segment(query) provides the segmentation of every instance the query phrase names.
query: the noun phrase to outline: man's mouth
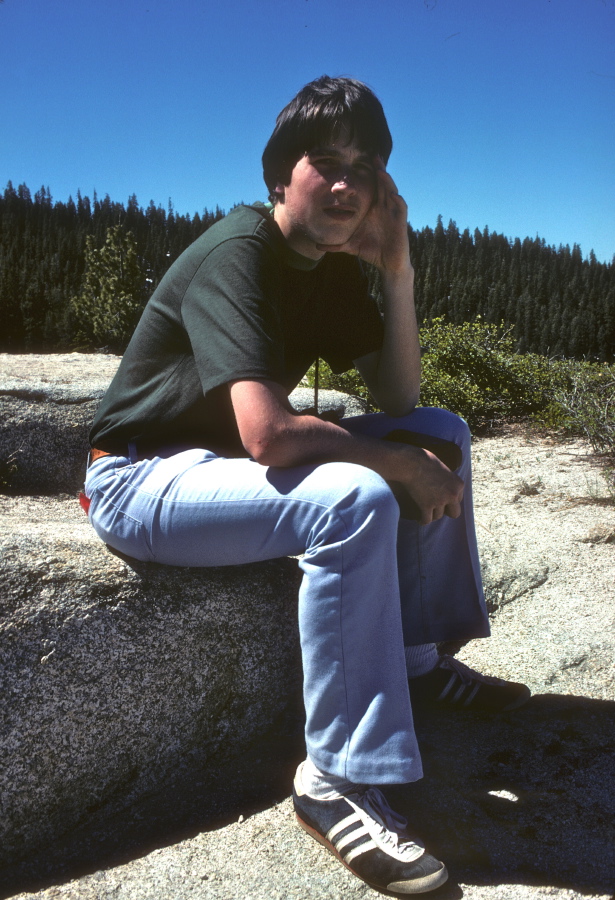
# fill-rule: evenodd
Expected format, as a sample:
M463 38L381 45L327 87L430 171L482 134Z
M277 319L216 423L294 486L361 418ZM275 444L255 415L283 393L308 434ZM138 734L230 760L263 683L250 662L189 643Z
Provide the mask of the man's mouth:
M356 210L351 207L336 206L334 207L328 207L324 209L325 214L330 218L336 221L345 222L353 218L356 214Z

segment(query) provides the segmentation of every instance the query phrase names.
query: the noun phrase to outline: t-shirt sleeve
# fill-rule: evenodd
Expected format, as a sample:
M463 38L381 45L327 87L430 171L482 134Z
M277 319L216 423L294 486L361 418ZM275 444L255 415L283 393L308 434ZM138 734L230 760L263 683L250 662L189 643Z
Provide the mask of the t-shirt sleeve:
M257 238L244 238L227 240L214 248L199 267L186 292L182 304L181 315L191 346L204 393L232 380L240 378L263 378L283 382L283 338L277 298L278 291L274 274L274 258L271 249Z

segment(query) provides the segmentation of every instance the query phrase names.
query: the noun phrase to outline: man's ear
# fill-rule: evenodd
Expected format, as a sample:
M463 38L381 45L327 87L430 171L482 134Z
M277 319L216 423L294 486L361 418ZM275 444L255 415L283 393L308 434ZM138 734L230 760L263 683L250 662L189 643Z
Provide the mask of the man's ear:
M285 186L282 182L278 181L275 187L274 192L276 195L276 199L278 203L283 203L285 198Z

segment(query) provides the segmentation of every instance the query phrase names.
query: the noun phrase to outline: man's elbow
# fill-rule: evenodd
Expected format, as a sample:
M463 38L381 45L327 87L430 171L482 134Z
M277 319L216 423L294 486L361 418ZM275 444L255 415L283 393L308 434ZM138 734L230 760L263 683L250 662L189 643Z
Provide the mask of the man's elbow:
M260 447L248 451L252 459L259 464L266 467L273 466L283 466L284 464L283 458L270 446Z
M262 465L271 465L270 460L274 454L272 454L272 443L269 439L253 438L251 439L245 439L242 441L244 448L248 454L253 460Z
M407 395L382 398L379 404L384 413L392 417L399 418L409 415L416 407L419 401L419 392L417 391Z
M396 405L383 408L383 412L387 415L393 418L402 418L411 414L416 407L417 403L411 403L413 404Z
M265 434L256 434L243 439L242 443L249 456L262 466L285 466L290 465L287 442L284 438L284 432L269 431Z

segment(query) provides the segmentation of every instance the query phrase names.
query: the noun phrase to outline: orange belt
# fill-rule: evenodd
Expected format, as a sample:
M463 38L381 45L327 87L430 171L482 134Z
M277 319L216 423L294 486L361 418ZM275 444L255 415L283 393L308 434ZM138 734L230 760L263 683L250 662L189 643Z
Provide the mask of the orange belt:
M111 454L107 451L96 448L91 448L89 455L88 465L100 458ZM91 501L90 500L83 491L79 491L78 498L80 505L86 514L88 513Z
M91 448L90 453L90 463L95 461L100 458L111 454L107 451L102 450L97 448Z

